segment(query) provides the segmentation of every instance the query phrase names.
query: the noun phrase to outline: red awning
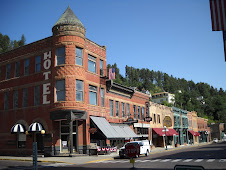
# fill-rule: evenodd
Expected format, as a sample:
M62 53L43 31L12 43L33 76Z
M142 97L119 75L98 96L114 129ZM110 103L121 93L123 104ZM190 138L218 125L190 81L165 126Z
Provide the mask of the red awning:
M165 132L164 130L163 132L164 128L152 128L154 131L156 133L160 136L165 136ZM180 135L173 129L168 129L168 131L166 131L166 136Z
M187 130L194 136L199 136L201 135L197 132L192 131L194 130Z

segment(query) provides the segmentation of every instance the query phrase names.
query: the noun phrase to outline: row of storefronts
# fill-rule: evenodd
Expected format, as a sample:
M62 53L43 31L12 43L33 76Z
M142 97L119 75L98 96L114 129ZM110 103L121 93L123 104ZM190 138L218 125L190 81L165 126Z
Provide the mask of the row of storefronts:
M195 112L190 112L176 108L172 108L151 102L149 94L140 92L133 88L126 87L116 83L107 76L106 47L101 46L85 37L86 29L69 7L52 28L53 35L49 37L13 50L0 55L0 155L32 155L32 143L37 141L38 153L46 155L57 155L67 153L71 154L75 153L88 154L98 151L114 151L125 143L132 140L149 140L153 147L177 146L208 141L210 136L207 124L207 119L199 118ZM112 69L110 74L115 74Z

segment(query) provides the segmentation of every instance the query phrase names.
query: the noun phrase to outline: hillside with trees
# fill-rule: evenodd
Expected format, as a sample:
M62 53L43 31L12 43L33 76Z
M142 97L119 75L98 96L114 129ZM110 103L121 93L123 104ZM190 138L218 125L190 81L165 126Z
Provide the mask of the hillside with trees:
M156 71L150 70L146 68L138 69L133 67L125 66L125 77L122 76L119 71L116 64L110 65L110 64L106 67L110 68L111 67L116 69L116 78L114 81L129 87L137 87L141 92L143 89L148 90L152 93L151 94L165 91L170 93L175 94L175 104L174 106L185 110L192 111L196 111L200 117L209 118L209 123L213 122L217 122L226 123L226 92L221 87L219 90L208 84L203 82L195 83L192 80L188 81L183 78L177 78L167 74L160 71ZM171 105L165 102L162 104L169 106Z
M0 54L11 50L19 47L25 45L25 42L26 40L24 35L22 35L20 40L16 41L18 40L10 40L10 39L8 35L4 35L0 33Z

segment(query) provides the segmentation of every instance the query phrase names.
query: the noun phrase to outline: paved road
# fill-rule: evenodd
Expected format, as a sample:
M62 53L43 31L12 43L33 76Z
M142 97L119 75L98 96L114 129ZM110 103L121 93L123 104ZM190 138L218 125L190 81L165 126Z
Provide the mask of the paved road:
M171 149L170 151L158 153L152 153L147 157L141 156L135 160L135 169L146 169L155 170L153 169L162 170L173 170L175 165L194 165L203 166L207 170L224 169L226 170L226 142L224 143L210 144L208 145L192 147L185 147L182 149ZM116 169L114 168L121 169L130 169L134 166L129 162L129 159L120 159L118 156L113 159L109 159L98 161L91 161L88 163L81 164L55 163L47 163L43 162L38 164L40 169L44 170L47 169L79 169L83 170L90 169ZM9 162L9 166L5 165L1 167L2 163L6 163L6 161L0 161L0 169L31 169L31 162L26 162L28 161L17 163L18 165L14 166L13 161Z

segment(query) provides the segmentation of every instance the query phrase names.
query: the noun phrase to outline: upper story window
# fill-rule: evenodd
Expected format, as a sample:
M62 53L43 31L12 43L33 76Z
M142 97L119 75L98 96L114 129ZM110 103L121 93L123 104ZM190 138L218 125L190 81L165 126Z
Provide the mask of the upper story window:
M178 117L174 116L174 126L177 126L177 118Z
M36 73L41 71L41 56L36 56L35 61L35 71Z
M100 75L103 76L104 74L104 67L103 60L100 60Z
M11 64L7 64L6 67L6 79L10 79L11 75Z
M114 116L114 105L113 100L109 100L110 114L110 116Z
M123 117L127 116L125 114L125 103L121 103L122 114L122 118Z
M142 119L141 118L140 106L138 106L137 109L138 115L138 119Z
M5 91L4 98L4 110L8 110L9 108L9 91L7 91L6 93Z
M144 108L143 106L141 110L142 118L143 120L145 118L144 113Z
M27 75L29 75L29 59L25 59L24 64L24 73L25 77Z
M76 101L84 101L83 98L84 88L83 81L79 80L76 80Z
M56 80L55 85L56 92L56 96L55 100L58 101L65 101L65 80Z
M158 120L159 125L161 122L160 115L157 116Z
M96 73L96 57L94 57L90 55L88 55L88 70L94 73Z
M18 90L14 90L16 91L13 91L13 106L14 110L16 108L18 108Z
M119 117L119 102L117 101L115 102L116 108L116 116Z
M105 99L104 94L105 96L104 92L104 88L101 88L101 92L100 90L101 94L101 106L104 107L105 105Z
M127 117L130 117L130 104L127 104Z
M15 77L19 77L20 75L20 61L19 61L15 63Z
M97 105L97 87L90 85L89 86L89 104L96 105Z
M23 107L27 107L28 105L28 88L24 88L23 91L22 105Z
M40 86L35 86L34 89L34 104L35 106L40 105Z
M137 119L136 106L137 105L133 105L134 118L135 119Z
M60 47L56 49L56 63L57 67L59 65L65 64L65 47Z
M153 120L154 118L153 123L156 123L156 114L154 114L154 116Z
M80 65L82 66L83 64L83 49L81 48L76 47L76 49L75 54L76 52L75 56L76 54L75 59L75 64Z

